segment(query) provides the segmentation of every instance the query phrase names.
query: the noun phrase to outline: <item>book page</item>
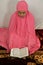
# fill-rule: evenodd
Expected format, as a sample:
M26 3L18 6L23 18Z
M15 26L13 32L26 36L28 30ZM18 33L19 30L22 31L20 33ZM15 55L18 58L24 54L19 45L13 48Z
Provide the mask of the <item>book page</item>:
M11 49L11 51L10 56L15 57L19 57L20 55L20 49L18 48L15 48Z
M26 46L25 48L21 48L20 53L20 57L22 57L20 58L25 57L29 55L28 50L28 48Z

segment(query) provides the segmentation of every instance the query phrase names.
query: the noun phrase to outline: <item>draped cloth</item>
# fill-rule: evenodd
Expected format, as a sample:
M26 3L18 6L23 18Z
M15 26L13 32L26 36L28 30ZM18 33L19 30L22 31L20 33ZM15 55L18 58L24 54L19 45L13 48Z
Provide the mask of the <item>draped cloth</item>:
M9 49L15 48L19 48L28 47L28 49L31 55L33 53L40 48L40 42L38 38L35 33L35 26L33 25L35 25L34 21L34 17L31 13L31 12L28 11L28 6L26 2L24 1L20 1L17 3L16 12L12 14L9 25ZM18 16L18 11L25 11L26 13L27 14L23 17Z

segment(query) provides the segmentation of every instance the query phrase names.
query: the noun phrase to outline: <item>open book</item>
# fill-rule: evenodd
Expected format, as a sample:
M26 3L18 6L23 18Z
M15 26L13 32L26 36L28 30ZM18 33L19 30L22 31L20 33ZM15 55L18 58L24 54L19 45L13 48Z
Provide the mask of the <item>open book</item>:
M19 49L20 48L15 48L11 49L11 51L10 56L15 57L21 58L25 57L29 55L28 51L28 47L26 47Z

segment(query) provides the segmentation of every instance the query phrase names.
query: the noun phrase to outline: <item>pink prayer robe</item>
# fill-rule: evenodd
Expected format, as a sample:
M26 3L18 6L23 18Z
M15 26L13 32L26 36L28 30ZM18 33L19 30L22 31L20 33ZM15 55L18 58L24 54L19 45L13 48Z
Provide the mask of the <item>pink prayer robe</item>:
M17 10L11 17L9 27L9 49L15 48L19 48L28 47L28 49L30 53L31 54L38 50L40 47L40 42L38 38L35 33L35 29L34 24L35 26L34 22L34 18L32 14L28 11L28 6L26 2L24 1L19 1L17 5ZM22 17L18 16L18 11L25 11L26 12L26 16Z

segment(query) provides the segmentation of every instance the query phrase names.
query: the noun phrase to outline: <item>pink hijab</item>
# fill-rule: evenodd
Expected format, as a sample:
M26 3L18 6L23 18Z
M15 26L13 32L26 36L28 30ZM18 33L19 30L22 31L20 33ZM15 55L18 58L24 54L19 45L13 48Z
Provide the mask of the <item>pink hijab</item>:
M33 53L40 48L40 42L38 38L36 37L34 25L34 18L32 14L28 11L28 6L26 2L24 1L19 1L17 5L17 10L11 17L9 27L9 49L15 48L19 48L28 47L28 49L31 55ZM26 17L25 15L22 19L22 17L18 16L18 11L22 11L22 10L26 12Z

